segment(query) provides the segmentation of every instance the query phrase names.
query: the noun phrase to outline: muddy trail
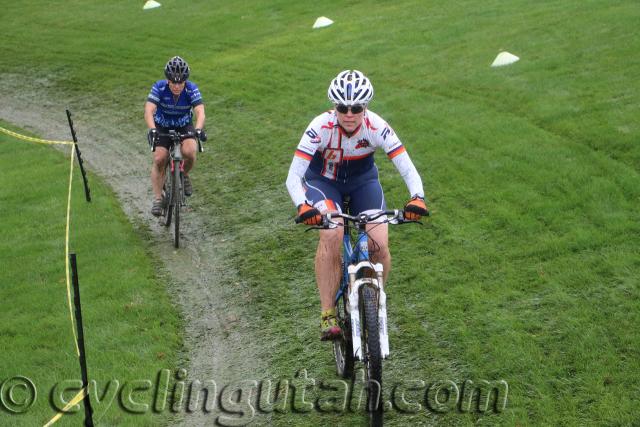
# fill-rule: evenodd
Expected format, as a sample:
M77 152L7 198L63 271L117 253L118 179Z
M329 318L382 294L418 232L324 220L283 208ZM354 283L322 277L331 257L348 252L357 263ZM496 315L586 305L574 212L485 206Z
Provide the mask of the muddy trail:
M181 249L173 249L171 233L150 214L151 193L149 175L151 158L145 138L141 101L139 114L130 118L120 111L98 112L90 100L64 100L59 93L54 97L49 95L49 82L45 79L33 81L28 85L24 78L2 76L7 89L0 92L0 118L46 139L71 140L65 112L66 105L70 105L85 165L109 184L116 194L125 212L134 226L149 229L152 248L162 262L165 271L160 275L170 277L168 289L184 320L184 335L185 349L179 365L187 370L187 384L192 380L215 380L219 393L225 385L244 380L256 378L265 368L255 357L259 344L251 333L250 321L245 310L248 302L239 290L228 284L239 284L239 279L228 254L233 237L206 232L213 229L215 218L202 207L189 207L181 226ZM215 418L220 414L216 404L216 410L207 414L202 411L184 412L168 422L185 425L214 425ZM255 418L250 424L259 425L267 421ZM194 180L194 198L197 197L197 185ZM101 195L92 193L94 198Z

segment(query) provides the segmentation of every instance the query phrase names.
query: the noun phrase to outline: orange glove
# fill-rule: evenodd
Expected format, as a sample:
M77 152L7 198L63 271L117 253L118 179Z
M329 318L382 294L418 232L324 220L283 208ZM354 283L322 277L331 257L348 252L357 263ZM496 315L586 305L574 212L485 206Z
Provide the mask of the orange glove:
M406 220L417 221L421 219L421 216L428 216L429 212L423 198L416 195L408 202L406 204L404 208L404 217Z
M322 217L319 210L305 202L298 206L298 217L296 218L296 222L302 222L307 225L321 225L322 221Z

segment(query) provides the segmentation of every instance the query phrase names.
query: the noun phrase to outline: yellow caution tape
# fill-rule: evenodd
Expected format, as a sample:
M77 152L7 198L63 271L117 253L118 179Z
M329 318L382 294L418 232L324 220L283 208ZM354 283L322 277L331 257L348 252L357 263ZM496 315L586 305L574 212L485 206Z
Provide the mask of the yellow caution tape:
M70 167L68 193L67 204L66 227L65 238L65 261L66 283L68 304L71 322L71 326L74 337L74 341L78 357L80 356L77 337L76 333L73 313L71 299L69 263L69 238L71 203L72 185L74 158L75 150L72 146L70 156ZM84 398L87 396L87 390L83 388L69 403L48 422L43 427L49 427L58 421L66 412L69 409L80 402Z
M74 142L70 141L58 141L48 140L22 135L4 128L0 126L0 132L4 133L15 138L31 142L43 144L49 144L72 145L70 155L70 166L67 205L65 240L65 269L66 277L67 297L71 323L77 355L80 356L75 326L71 297L71 291L69 265L69 238L72 188L74 157L75 157ZM55 423L65 414L68 409L77 404L87 395L86 390L83 388L62 410L47 423L44 427L48 427Z
M84 387L62 410L62 411L57 413L50 421L46 423L43 427L48 427L52 425L60 419L66 412L68 410L73 406L79 403L87 394L86 390Z
M69 240L70 218L71 204L72 184L74 160L74 148L72 145L70 156L70 167L67 206L66 225L65 240L65 263L66 281L68 304L71 321L72 330L74 337L74 341L78 357L80 356L76 331L74 325L74 319L71 300L71 298L69 264Z
M4 128L0 126L0 131L6 134L22 140L38 143L45 144L53 144L72 145L75 143L71 141L62 141L46 140L28 136L22 135Z
M69 264L69 236L70 220L71 196L73 173L74 158L75 152L73 146L70 153L70 168L68 192L65 241L65 262L66 282L68 303L71 320L72 330L77 354L79 358L79 350L76 333L74 325L74 320L71 299ZM46 144L54 144L73 145L73 141L53 141L30 137L0 127L0 131L8 135L27 141Z

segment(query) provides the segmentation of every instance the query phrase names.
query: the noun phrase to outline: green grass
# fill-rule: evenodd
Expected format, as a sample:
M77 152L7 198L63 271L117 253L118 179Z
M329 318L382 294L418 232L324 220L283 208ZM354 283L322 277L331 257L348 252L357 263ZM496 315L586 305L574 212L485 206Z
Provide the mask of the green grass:
M4 171L0 179L0 191L3 238L0 243L2 320L0 328L0 382L19 374L31 378L39 394L34 405L26 414L15 415L0 409L0 425L42 425L56 414L48 401L53 385L64 380L80 379L80 370L73 339L65 282L65 229L69 168L69 157L49 147L25 142L0 133L0 168ZM101 392L109 380L118 380L122 384L140 379L154 380L159 369L174 369L181 342L179 318L156 271L158 266L143 232L134 230L124 215L112 191L94 175L89 175L93 201L86 204L79 170L76 165L72 194L70 251L77 254L89 377L96 380ZM99 425L129 425L154 424L167 417L150 414L140 417L127 416L116 404L109 408L94 404L95 420L100 419ZM81 410L77 415L67 415L55 425L78 425L83 415ZM63 396L68 400L76 393L70 391ZM144 401L143 393L137 395Z
M168 57L179 53L188 60L205 97L211 141L194 177L197 207L217 218L209 233L236 236L227 261L239 269L243 283L220 283L248 294L258 335L265 337L259 355L270 368L253 374L257 378L289 378L302 367L317 379L334 379L330 349L317 341L319 307L312 272L316 236L292 225L293 208L283 185L292 153L307 123L328 106L324 96L330 79L342 69L356 67L371 77L377 93L370 108L383 116L399 134L422 176L434 215L425 228L405 227L391 229L393 268L388 289L392 358L385 365L385 384L414 380L506 380L510 387L507 409L499 414L435 414L423 409L416 415L389 413L391 424L624 425L638 423L637 402L640 397L638 260L640 181L638 52L640 41L634 34L640 11L634 1L461 2L409 1L306 4L282 0L270 2L164 1L161 8L144 12L130 1L91 3L71 1L52 9L47 2L5 3L5 59L2 72L24 74L27 83L47 77L43 93L82 107L83 118L139 132L141 138L127 142L144 144L141 105ZM276 425L359 424L361 418L311 413L272 416ZM400 177L382 155L378 159L388 204L401 207L408 195ZM502 48L523 58L511 67L493 69L488 66ZM320 14L335 20L334 26L314 32L309 28Z

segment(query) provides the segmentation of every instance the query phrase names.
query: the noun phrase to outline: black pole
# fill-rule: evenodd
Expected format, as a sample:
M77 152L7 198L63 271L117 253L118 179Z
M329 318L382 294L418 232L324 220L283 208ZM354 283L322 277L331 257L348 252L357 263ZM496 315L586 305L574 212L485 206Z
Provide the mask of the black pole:
M74 295L75 315L77 330L79 354L82 380L82 385L86 392L85 398L83 399L85 411L85 418L84 423L85 427L93 427L93 411L91 405L88 384L88 379L86 359L83 330L79 284L78 279L76 257L76 253L72 253L69 255L72 272L72 279L74 291Z
M79 149L78 142L75 131L73 126L73 122L71 118L71 114L69 110L66 110L67 115L72 137L73 139L76 154L81 172L83 179L85 194L86 201L89 202L91 201L90 190L88 185L88 181L82 158L81 153Z

